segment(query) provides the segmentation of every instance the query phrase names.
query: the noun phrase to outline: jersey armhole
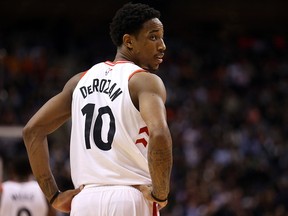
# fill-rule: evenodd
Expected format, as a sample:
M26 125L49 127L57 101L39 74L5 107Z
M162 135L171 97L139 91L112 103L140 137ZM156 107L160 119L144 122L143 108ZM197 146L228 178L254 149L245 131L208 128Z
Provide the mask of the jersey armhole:
M81 80L83 78L88 71L87 69L86 71L84 71L80 78Z
M131 79L134 74L141 72L148 72L146 70L140 69L138 70L137 70L130 74L129 78L128 76L128 81Z

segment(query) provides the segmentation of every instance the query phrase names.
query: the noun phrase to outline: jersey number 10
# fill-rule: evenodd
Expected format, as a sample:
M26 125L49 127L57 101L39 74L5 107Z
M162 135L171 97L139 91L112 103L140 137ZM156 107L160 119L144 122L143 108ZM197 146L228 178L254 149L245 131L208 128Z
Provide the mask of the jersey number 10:
M93 139L96 146L100 149L106 151L110 150L112 146L112 141L113 141L116 129L114 116L109 106L104 106L106 107L100 107L98 110L98 114L94 123L93 134ZM85 139L86 149L91 149L90 138L91 128L93 124L93 122L92 121L95 109L95 104L89 103L88 103L81 109L83 116L86 116L85 123L85 129L84 133L85 135ZM101 134L103 125L103 120L102 116L105 114L108 114L110 119L109 128L107 136L107 142L103 142Z

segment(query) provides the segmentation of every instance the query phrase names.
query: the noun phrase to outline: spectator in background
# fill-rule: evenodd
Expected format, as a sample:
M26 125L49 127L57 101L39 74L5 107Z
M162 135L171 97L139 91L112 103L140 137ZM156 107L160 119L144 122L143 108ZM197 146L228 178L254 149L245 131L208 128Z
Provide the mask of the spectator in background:
M16 216L20 215L35 216L55 216L56 212L48 203L37 182L33 178L29 162L27 156L23 154L12 159L9 164L7 162L8 178L9 180L4 181L1 185L0 197L0 216Z

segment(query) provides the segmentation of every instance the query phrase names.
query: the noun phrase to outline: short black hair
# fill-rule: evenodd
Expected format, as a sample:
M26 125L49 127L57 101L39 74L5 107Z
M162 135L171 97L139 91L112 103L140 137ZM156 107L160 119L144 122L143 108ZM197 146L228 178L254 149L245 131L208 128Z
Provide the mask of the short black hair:
M142 27L145 22L151 19L156 18L160 19L160 12L157 10L153 8L148 5L140 3L127 3L121 8L117 11L110 25L110 34L112 41L117 47L121 45L122 45L123 41L122 40L124 34L136 34Z
M10 169L10 173L11 172L15 175L16 175L19 180L23 181L27 180L27 179L32 173L32 172L28 157L26 154L22 154L12 159L11 157Z

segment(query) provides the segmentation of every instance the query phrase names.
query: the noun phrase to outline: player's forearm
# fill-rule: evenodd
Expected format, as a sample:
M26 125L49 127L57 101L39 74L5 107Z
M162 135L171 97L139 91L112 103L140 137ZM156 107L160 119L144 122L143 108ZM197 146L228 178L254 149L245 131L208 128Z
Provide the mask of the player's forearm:
M150 134L150 140L148 152L148 160L150 173L152 181L153 193L157 198L162 199L166 199L169 193L170 187L170 178L172 166L172 142L171 137L169 132L164 134L160 134L153 136L153 134Z
M31 128L24 128L23 133L23 137L26 148L28 155L32 171L40 187L48 200L50 200L58 189L57 185L53 176L50 169L49 160L49 156L48 145L46 136L40 135L42 133L37 133Z

